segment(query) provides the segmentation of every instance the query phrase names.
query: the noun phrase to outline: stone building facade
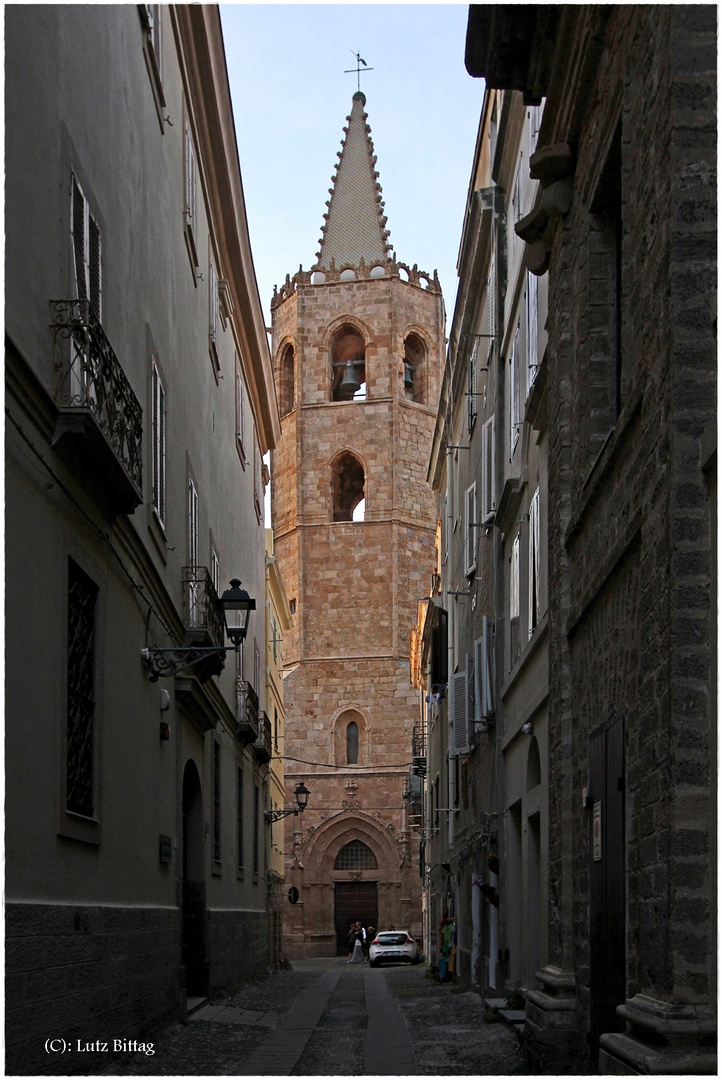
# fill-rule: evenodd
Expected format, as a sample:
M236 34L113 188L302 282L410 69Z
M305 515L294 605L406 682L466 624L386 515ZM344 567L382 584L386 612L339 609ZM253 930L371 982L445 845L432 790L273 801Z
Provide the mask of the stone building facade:
M545 103L539 138L529 169L540 186L533 208L515 224L531 272L548 275L547 368L549 652L548 759L549 783L548 960L526 987L527 1037L536 1071L716 1072L716 403L715 8L710 6L562 6L471 8L467 41L466 68L495 89L522 94L526 103Z
M397 262L390 248L363 93L355 94L336 171L316 266L289 279L273 299L273 352L283 437L271 457L272 515L276 552L294 614L284 653L286 715L285 760L288 791L301 779L312 793L305 814L286 819L286 884L298 889L300 901L286 912L285 942L290 958L344 952L350 922L357 919L378 928L394 924L420 936L421 918L417 838L410 832L408 793L413 728L419 706L409 678L408 643L418 601L435 566L436 513L424 483L444 350L444 308L437 279Z
M534 204L539 183L527 174L538 137L542 108L524 103L521 94L490 89L484 97L462 230L458 290L428 474L440 506L440 562L434 597L422 612L418 630L418 685L424 696L426 715L425 881L428 913L428 956L461 983L474 985L490 1000L502 1004L520 988L530 986L548 951L548 925L544 914L548 885L548 654L546 365L547 282L530 273L514 225ZM454 923L454 952L442 950L442 921ZM439 672L439 648L446 651L444 670Z
M218 7L90 4L6 9L6 189L5 368L6 598L5 795L6 1071L17 1075L68 1069L68 1057L45 1052L46 1040L137 1038L186 1015L187 1000L268 970L268 925L263 808L268 776L266 711L262 457L280 434L271 361L252 263ZM256 603L240 651L208 657L184 651L227 645L218 598L236 575ZM180 650L156 682L148 664L170 656L160 650Z

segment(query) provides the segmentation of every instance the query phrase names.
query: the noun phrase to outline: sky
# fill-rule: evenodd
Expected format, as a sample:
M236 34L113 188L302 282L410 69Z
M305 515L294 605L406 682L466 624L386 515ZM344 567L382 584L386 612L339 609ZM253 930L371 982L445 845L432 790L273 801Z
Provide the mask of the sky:
M359 53L370 69L361 78L392 246L398 260L439 275L450 325L456 288L456 264L484 88L483 81L469 77L463 65L468 4L269 4L241 3L220 6L253 258L266 325L270 327L270 302L274 285L315 262L329 187L357 82L355 53Z

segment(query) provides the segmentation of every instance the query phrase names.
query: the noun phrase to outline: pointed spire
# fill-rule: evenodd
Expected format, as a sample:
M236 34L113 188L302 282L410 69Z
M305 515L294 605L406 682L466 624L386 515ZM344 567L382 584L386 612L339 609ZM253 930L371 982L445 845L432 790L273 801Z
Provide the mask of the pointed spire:
M348 265L358 267L361 260L369 267L387 262L391 255L381 190L376 169L376 158L364 108L366 100L362 92L358 91L353 96L352 110L344 129L344 137L332 180L332 186L321 232L320 251L316 268L328 270L333 260L338 267Z

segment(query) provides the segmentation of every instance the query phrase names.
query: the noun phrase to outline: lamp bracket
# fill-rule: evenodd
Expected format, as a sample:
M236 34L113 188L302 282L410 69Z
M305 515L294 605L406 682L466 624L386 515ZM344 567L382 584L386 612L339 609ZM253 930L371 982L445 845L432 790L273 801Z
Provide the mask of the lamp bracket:
M144 666L149 673L151 682L156 682L159 678L172 676L188 668L200 660L213 655L221 656L225 659L227 652L232 650L231 646L224 647L147 648L141 649L141 655Z
M264 820L270 824L290 815L298 815L300 811L297 807L296 809L268 810L264 811Z

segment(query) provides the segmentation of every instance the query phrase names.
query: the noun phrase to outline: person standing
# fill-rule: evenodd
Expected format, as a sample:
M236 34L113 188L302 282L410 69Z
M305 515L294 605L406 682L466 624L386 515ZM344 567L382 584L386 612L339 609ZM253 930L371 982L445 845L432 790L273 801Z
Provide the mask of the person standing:
M347 936L348 959L348 963L351 963L354 946L356 941L356 923L351 923L349 932Z
M363 941L363 930L360 923L356 922L355 939L351 962L353 964L364 964Z

